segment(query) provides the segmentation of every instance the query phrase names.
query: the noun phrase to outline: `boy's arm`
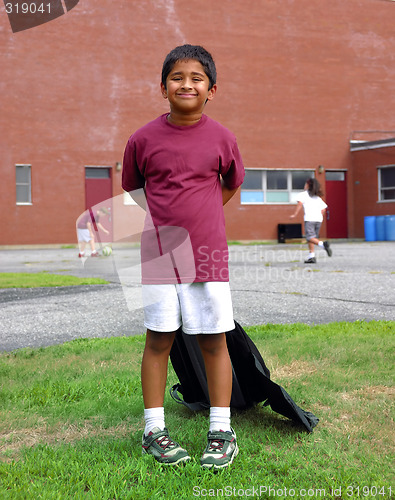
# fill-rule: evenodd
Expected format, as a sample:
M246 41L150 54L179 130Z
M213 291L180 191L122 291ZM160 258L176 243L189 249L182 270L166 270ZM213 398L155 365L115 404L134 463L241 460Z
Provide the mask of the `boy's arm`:
M225 185L224 181L221 178L222 195L223 205L225 205L235 194L239 188L238 187L234 189L228 189Z
M101 230L107 234L109 234L109 231L105 228L104 227L99 221L97 224L98 229L100 229Z

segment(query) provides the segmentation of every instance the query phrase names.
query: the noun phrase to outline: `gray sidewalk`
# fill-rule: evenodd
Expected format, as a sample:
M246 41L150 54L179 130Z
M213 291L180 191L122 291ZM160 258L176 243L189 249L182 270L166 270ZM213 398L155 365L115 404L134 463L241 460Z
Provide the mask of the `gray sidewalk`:
M336 321L377 320L395 320L395 242L333 242L333 255L330 259L323 250L317 252L318 262L314 265L303 264L306 253L306 244L287 244L239 246L230 246L230 270L235 319L244 326L268 323L297 323L318 324ZM137 273L139 268L139 248L115 247L112 257L87 259L83 265L75 249L40 249L0 250L0 272L35 272L42 271L79 276L102 277L110 281L110 285L56 288L24 289L0 289L0 351L7 351L23 347L38 347L56 344L78 338L138 335L144 332L139 284L124 284L125 271Z

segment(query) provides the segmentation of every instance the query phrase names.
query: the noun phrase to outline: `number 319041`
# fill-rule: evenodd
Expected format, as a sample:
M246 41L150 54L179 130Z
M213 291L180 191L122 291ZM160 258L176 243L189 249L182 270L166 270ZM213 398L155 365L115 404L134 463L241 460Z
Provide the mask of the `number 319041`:
M47 13L51 13L51 4L49 3L45 4L45 3L38 4L34 3L29 3L25 2L21 4L19 2L14 4L10 2L5 4L6 12L8 14L31 14L40 13L42 14Z

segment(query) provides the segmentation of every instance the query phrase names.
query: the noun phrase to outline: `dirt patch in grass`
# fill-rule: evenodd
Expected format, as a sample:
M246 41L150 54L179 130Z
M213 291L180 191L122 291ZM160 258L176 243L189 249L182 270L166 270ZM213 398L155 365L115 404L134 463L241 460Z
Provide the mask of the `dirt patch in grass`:
M313 365L305 361L301 361L295 360L291 364L285 365L281 365L274 367L273 372L273 379L280 378L298 378L305 375L309 375L315 373L318 369Z
M339 432L348 437L349 441L358 440L364 441L368 440L371 447L384 450L388 448L388 444L392 442L394 437L393 428L393 420L391 408L393 404L395 389L391 387L382 385L365 386L353 391L339 393L338 403L333 408L322 406L322 412L325 416L320 423L320 427L329 429L332 433ZM378 418L380 418L380 433L375 433ZM316 404L313 409L319 413Z
M382 385L377 385L379 386L372 386L364 387L358 390L358 394L362 394L366 397L374 399L376 396L380 395L387 396L390 398L394 398L395 396L395 388L393 387L386 386Z
M0 433L0 462L10 462L13 460L18 460L21 449L25 447L33 447L39 444L47 444L47 445L72 443L83 439L99 437L109 437L126 438L135 432L144 428L143 421L138 425L125 422L113 427L105 428L90 421L86 421L83 425L60 424L50 428L43 418L38 418L38 424L33 428L23 428Z

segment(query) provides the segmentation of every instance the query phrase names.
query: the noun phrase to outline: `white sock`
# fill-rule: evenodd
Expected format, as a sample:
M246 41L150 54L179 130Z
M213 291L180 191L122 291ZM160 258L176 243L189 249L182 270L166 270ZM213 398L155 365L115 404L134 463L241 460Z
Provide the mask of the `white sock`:
M164 407L156 407L152 408L144 409L144 413L145 425L144 433L146 437L153 428L157 427L161 430L165 429Z
M210 424L209 431L218 431L220 430L225 432L231 430L230 421L230 407L210 407Z
M320 248L324 248L324 246L323 241L319 241L318 245Z
M308 254L308 258L314 258L315 257L315 253L313 252L311 252Z

